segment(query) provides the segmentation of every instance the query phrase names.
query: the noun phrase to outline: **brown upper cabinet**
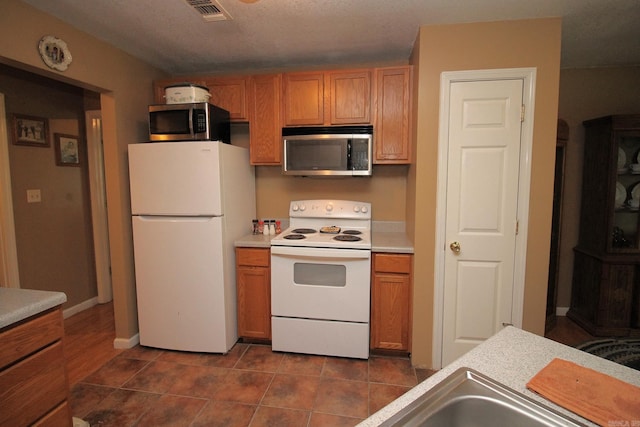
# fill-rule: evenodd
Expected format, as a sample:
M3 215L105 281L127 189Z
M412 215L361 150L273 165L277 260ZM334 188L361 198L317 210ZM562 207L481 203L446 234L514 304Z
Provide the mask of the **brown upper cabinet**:
M277 165L281 163L282 154L281 123L281 97L282 75L277 73L270 75L258 75L252 76L250 81L249 116L250 154L251 165Z
M308 73L285 73L283 76L283 96L284 126L324 125L324 73L320 72L316 73Z
M349 124L371 124L371 70L342 70L340 71L284 73L283 80L284 126L344 125Z
M211 94L210 102L215 105L229 111L231 120L245 122L249 120L248 93L249 77L239 76L241 77L214 77L206 79L206 85L209 89Z
M374 124L374 130L375 148L374 163L381 164L398 164L409 163L411 159L410 133L412 108L411 94L412 70L411 65L402 67L382 68L376 70L375 82L376 88L374 107L376 114Z
M373 163L378 164L406 164L411 162L412 66L393 67L350 70L319 71L245 76L219 76L167 79L153 82L156 103L164 103L164 87L184 81L209 87L212 96L210 102L228 110L232 121L249 122L250 130L250 156L252 165L280 165L282 160L282 147L281 128L285 126L320 126L362 124L374 124L374 148Z
M155 102L161 104L165 103L165 87L176 84L186 82L204 86L209 89L211 96L209 102L230 112L230 120L240 122L245 122L249 120L249 113L248 100L249 98L248 89L250 78L247 76L239 76L219 77L213 76L211 77L203 77L193 78L185 77L154 81L154 90Z

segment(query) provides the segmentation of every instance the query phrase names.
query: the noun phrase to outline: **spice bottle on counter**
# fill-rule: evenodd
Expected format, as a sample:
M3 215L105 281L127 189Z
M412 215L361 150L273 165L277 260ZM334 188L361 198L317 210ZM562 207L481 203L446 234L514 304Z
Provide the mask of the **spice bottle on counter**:
M268 235L270 234L269 227L269 222L268 220L264 220L263 225L263 235Z
M263 234L264 228L264 222L263 220L259 220L258 227L258 233L256 234Z
M276 234L280 234L282 232L281 225L281 221L277 219L275 227L275 232Z
M256 235L257 233L258 235L259 228L259 224L257 219L253 219L252 222L252 234Z
M270 235L274 235L276 234L275 229L275 220L270 220L269 223L269 233Z

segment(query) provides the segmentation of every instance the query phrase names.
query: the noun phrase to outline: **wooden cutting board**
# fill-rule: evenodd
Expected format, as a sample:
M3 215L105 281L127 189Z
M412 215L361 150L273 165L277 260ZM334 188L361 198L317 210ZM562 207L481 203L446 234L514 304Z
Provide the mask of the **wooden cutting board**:
M528 388L556 404L602 426L640 426L640 388L607 375L562 359L555 358L526 384Z

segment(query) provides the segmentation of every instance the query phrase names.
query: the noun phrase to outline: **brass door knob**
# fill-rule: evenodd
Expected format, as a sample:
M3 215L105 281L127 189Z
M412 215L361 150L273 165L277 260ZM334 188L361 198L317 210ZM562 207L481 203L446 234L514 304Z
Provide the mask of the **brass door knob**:
M457 254L460 253L461 249L461 246L459 242L455 241L451 243L450 246L451 251Z

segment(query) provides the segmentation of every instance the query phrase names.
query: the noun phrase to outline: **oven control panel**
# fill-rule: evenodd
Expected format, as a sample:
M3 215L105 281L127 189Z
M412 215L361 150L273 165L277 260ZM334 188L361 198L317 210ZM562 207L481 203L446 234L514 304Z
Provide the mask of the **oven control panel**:
M339 200L314 200L292 201L290 205L290 209L289 213L290 217L307 218L322 218L326 217L367 219L371 219L371 204L366 202L349 201Z

